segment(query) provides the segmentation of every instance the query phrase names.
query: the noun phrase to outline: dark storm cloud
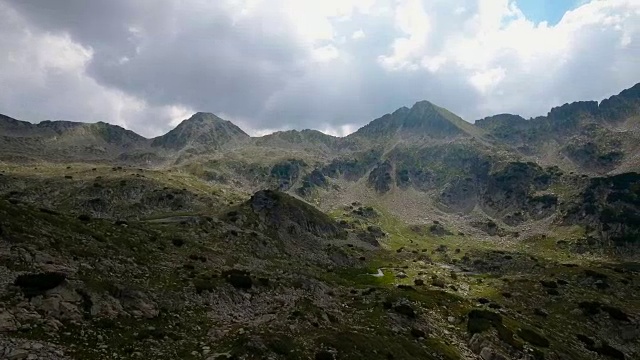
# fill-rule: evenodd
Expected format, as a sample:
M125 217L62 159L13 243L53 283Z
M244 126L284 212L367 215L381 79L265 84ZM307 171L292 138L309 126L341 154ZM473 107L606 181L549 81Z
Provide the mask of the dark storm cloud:
M44 31L67 32L75 41L94 50L94 56L88 67L88 73L101 84L119 89L143 99L152 105L180 104L197 110L226 112L246 117L257 114L267 96L301 73L300 62L306 56L297 42L285 30L275 31L259 27L276 24L277 19L265 17L254 27L233 24L232 19L220 6L182 6L180 1L120 1L76 1L56 2L46 1L11 1L12 5L29 18L31 22Z

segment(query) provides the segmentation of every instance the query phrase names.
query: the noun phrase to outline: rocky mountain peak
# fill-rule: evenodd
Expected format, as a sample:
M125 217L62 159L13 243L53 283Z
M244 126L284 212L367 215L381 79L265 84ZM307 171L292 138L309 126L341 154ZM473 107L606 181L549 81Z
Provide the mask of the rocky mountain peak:
M216 115L212 113L208 112L196 112L196 113L192 115L189 119L183 120L183 122L204 122L211 121L215 122L217 121L224 122L226 121L222 119Z
M437 106L427 100L422 100L415 102L411 109L412 110L419 108L432 109L438 108L437 107Z
M180 150L187 147L196 148L208 148L217 149L230 142L239 141L249 138L247 134L237 126L231 122L220 118L212 113L198 112L189 118L183 121L175 128L166 134L152 140L152 147L161 147L173 150Z
M415 103L411 108L403 107L398 109L391 114L387 114L377 119L366 125L357 131L353 136L376 137L381 137L398 136L403 137L434 138L439 139L456 137L468 133L473 132L473 126L451 112L428 101L424 100Z

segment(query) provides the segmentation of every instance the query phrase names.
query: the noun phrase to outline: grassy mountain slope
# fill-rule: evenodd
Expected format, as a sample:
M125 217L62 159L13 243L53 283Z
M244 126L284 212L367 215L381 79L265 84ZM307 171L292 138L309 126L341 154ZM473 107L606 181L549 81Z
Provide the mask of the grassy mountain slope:
M8 336L16 348L35 354L58 347L70 358L85 359L155 357L182 359L221 358L256 359L359 358L390 359L468 359L484 352L516 359L529 354L544 358L591 359L602 353L623 354L630 359L639 352L634 331L638 309L635 290L640 284L636 267L590 250L573 224L510 241L506 235L482 236L460 232L457 223L435 211L426 215L431 222L419 224L395 217L382 207L383 201L347 204L326 214L296 198L279 192L263 191L250 195L212 185L188 174L163 171L144 172L149 193L158 194L157 203L145 212L124 210L137 202L130 194L140 192L135 169L88 168L74 164L70 169L62 166L43 166L36 169L17 166L3 166L0 208L0 256L2 267L0 342ZM95 182L94 174L106 188L127 195L103 198L120 211L94 211L80 203L65 202L82 184ZM43 186L49 181L59 192L49 196L28 186ZM181 209L168 205L180 197ZM380 269L382 277L372 276Z

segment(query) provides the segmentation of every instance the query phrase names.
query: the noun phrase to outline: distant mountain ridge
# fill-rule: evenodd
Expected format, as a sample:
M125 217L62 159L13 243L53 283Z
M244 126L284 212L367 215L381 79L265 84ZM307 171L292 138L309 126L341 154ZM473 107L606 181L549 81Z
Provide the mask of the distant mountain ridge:
M478 120L472 124L445 109L426 101L419 101L410 108L403 107L370 122L348 136L336 137L324 134L316 130L294 130L279 132L260 137L251 137L238 126L211 113L198 112L165 134L150 140L122 127L101 122L91 124L65 121L45 121L35 124L0 115L0 147L5 157L22 156L55 160L56 157L72 157L78 160L135 161L152 158L156 164L171 163L186 158L180 154L211 154L245 147L318 152L327 156L338 153L364 151L374 146L391 147L403 142L425 145L475 140L538 161L603 173L624 165L625 154L636 150L640 139L640 83L602 101L580 101L552 108L547 115L526 120L518 115L501 114Z
M612 96L599 102L595 101L579 101L566 104L552 108L546 116L539 116L526 121L522 116L511 114L500 114L483 118L474 123L481 128L494 128L500 124L500 126L509 126L509 125L533 127L544 125L551 128L557 128L568 125L575 125L581 120L590 120L594 121L601 120L609 122L615 122L623 120L640 112L640 82L631 88L623 90L620 94Z

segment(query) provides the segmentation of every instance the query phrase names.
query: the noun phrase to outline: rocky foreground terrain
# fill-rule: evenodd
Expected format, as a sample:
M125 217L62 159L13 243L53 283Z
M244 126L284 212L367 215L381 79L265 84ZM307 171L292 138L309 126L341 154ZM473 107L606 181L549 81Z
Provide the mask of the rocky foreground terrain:
M551 110L546 116L526 120L516 115L503 114L469 123L426 100L376 119L353 134L340 139L311 130L281 132L253 139L234 124L207 113L198 113L161 138L148 139L114 125L53 121L31 124L0 115L0 358L13 359L516 359L640 359L640 83L608 99L567 104Z

